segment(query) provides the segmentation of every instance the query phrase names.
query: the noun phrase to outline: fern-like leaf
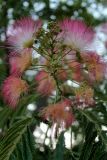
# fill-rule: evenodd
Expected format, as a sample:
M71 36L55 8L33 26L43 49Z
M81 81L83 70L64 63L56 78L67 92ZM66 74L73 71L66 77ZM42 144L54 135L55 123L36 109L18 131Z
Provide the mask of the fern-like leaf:
M15 123L14 124L7 132L3 138L0 143L0 160L9 160L10 157L17 146L17 145L20 141L22 137L26 131L27 127L32 121L32 119L31 118L27 118L22 120L21 120Z

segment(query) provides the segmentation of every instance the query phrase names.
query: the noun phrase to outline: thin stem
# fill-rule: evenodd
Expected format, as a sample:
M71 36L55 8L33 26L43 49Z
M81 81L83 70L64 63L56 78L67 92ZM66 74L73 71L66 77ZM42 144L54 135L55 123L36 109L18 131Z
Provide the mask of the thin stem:
M57 102L60 98L61 100L62 92L62 91L59 85L58 79L57 78L54 72L53 77L54 78L56 85L56 97L55 102Z
M46 51L42 48L42 50L46 53L44 54L46 55L42 54L43 57L49 61L49 58L48 60L49 56ZM35 51L39 53L39 51L36 47L32 46L32 47ZM47 55L48 57L48 58L46 57ZM41 54L40 53L40 55L41 55Z

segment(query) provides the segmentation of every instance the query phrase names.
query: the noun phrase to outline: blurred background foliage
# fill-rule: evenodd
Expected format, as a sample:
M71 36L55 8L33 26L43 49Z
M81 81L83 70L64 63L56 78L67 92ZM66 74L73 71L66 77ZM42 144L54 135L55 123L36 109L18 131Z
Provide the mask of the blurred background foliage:
M83 139L79 142L70 150L65 148L64 141L64 133L61 134L58 141L56 149L52 151L49 146L42 146L41 150L37 147L35 151L34 137L32 135L31 131L34 132L35 125L39 125L41 121L36 115L33 111L26 110L26 106L30 103L37 103L37 106L41 106L47 102L43 99L38 101L38 96L32 92L30 96L27 96L25 101L20 101L17 111L13 111L6 106L2 100L2 98L0 95L0 140L1 138L0 147L0 160L43 160L41 159L48 160L82 160L107 160L107 136L106 134L107 130L102 130L102 126L107 126L107 86L105 81L103 88L96 88L95 93L99 99L97 106L92 111L81 111L79 115L75 113L78 120L78 126L72 126L72 130L74 131L75 135L74 134L75 139L79 139L78 135L82 134ZM107 21L107 0L16 0L0 0L0 87L3 81L8 75L8 51L5 47L6 32L8 27L16 20L22 17L29 16L35 19L42 19L46 23L49 21L60 20L66 17L71 18L82 19L90 26L95 27ZM32 123L31 118L23 119L24 115L26 118L26 115L34 115L35 118ZM96 137L99 140L95 141ZM3 135L5 137L2 139Z

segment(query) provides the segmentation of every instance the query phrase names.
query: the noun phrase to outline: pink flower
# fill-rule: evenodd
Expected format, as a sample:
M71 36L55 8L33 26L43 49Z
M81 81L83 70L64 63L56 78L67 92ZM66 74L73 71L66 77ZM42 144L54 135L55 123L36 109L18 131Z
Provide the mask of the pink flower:
M57 123L57 124L60 128L62 125L66 128L67 128L73 123L74 119L74 117L71 111L71 102L67 99L64 100L59 102L55 104L52 104L45 108L41 111L41 114L44 118L53 122L54 123L52 124Z
M70 64L69 62L69 67L71 70L71 79L76 81L79 82L83 80L82 69L82 65L78 62L76 61L72 62L72 60Z
M61 38L62 38L63 45L64 44L70 47L71 47L72 50L75 50L81 52L85 51L90 49L90 45L92 42L94 35L94 33L92 29L86 26L84 22L80 20L69 20L67 19L65 20L60 23L60 28L61 26L62 31L59 36Z
M57 72L57 77L60 81L64 81L67 80L67 74L66 70L62 68L63 69L59 69Z
M14 54L10 56L9 60L10 68L10 74L16 76L21 76L26 69L31 65L32 59L32 54L30 49L29 52L25 50L24 49L23 54L19 55Z
M28 90L28 86L26 82L26 81L19 79L21 78L12 77L14 76L9 76L4 82L2 89L2 93L4 100L11 108L15 108L17 105L19 101L20 96L22 95L20 94L26 93Z
M103 80L103 79L105 76L106 67L107 65L101 57L101 56L93 52L89 52L89 53L82 54L82 56L83 60L86 65L86 67L88 71L90 80L93 81L99 81Z
M42 24L40 20L35 21L32 19L28 17L26 18L24 18L16 21L14 24L10 34L7 40L7 44L8 44L10 49L15 52L18 53L20 53L23 49L28 48L32 48L33 43L34 41L35 35L38 30L41 26Z
M94 103L94 98L93 100L94 93L93 89L91 87L84 83L83 82L80 86L80 87L74 89L75 96L76 98L76 102L77 106L80 106L82 108L86 107L90 105L93 105Z
M38 84L37 89L38 92L43 95L48 95L46 96L50 95L55 88L55 83L53 79L48 73L44 71L41 71L36 75L35 80L36 80Z

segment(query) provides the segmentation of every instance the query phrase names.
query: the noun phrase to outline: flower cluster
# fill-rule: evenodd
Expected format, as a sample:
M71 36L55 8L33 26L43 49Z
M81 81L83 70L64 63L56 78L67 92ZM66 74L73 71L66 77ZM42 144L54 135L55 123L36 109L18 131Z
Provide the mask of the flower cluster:
M7 41L7 45L9 49L10 53L9 60L10 71L10 75L4 82L2 89L3 97L5 102L9 105L14 108L18 105L18 101L19 101L22 94L27 92L30 87L24 79L23 81L23 74L30 66L32 69L36 69L37 73L35 76L35 93L38 92L41 96L45 96L49 99L53 96L54 98L52 104L50 104L41 111L41 114L44 118L61 127L63 125L66 129L72 124L74 120L74 116L72 112L74 107L77 108L81 108L93 106L95 104L94 93L94 83L100 82L104 79L105 75L106 68L106 64L101 56L96 53L97 52L93 50L92 46L94 39L95 31L91 28L86 26L84 22L80 20L76 20L66 19L61 22L57 23L49 23L47 29L42 29L42 22L39 20L35 21L30 18L26 18L16 21L12 28L12 33L8 36ZM32 57L32 51L39 55L35 63L34 57ZM70 85L69 87L68 81L76 85Z
M27 81L22 80L19 78L13 76L9 76L4 82L2 91L5 102L7 102L7 105L8 103L11 107L15 108L18 103L20 97L22 93L26 93L28 90L28 86L26 82Z
M56 103L57 104L52 104L42 110L41 115L43 115L44 118L48 120L52 121L52 123L56 123L59 127L63 127L62 126L67 128L71 125L74 120L74 117L71 110L71 101L70 101L67 99L64 100Z
M18 20L16 21L13 26L11 30L11 32L8 37L7 40L7 45L9 45L10 51L13 52L20 54L23 53L23 50L33 49L32 48L34 42L34 38L36 33L41 26L42 24L40 20L36 21L35 21L30 18L24 18L20 20Z
M28 86L27 82L24 80L22 80L22 76L24 72L32 63L32 49L33 43L35 39L34 38L36 33L41 26L42 24L40 20L39 21L35 21L30 18L25 18L15 22L12 27L10 34L8 36L7 41L7 45L9 49L9 60L10 76L5 80L3 85L2 88L2 92L4 100L10 107L15 108L18 104L21 95L27 92L29 87Z

